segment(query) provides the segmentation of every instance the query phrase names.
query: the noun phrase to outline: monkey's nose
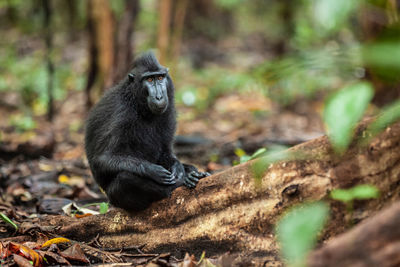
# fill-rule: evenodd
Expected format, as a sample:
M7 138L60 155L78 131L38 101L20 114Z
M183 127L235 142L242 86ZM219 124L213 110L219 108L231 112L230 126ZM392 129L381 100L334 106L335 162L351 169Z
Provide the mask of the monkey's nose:
M157 98L155 99L159 101L160 100L163 98L162 95L158 95L157 97L157 94L155 98Z

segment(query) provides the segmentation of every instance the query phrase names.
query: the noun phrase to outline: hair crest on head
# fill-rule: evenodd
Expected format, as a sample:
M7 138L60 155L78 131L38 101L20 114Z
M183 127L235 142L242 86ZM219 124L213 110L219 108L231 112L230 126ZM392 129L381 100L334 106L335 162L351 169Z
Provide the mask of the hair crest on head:
M138 68L136 67L144 68L149 71L156 71L160 69L161 68L165 68L160 64L152 51L148 51L148 52L143 53L136 58L133 63L133 68Z

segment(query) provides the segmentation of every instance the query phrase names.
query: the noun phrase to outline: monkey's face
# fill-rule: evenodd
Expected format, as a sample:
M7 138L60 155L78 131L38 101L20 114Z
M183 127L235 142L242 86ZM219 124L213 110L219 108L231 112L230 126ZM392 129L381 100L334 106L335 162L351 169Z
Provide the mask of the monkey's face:
M159 74L155 75L144 77L143 82L143 86L146 91L147 89L147 103L149 108L152 113L157 115L165 112L168 106L168 96L167 92L168 84L168 80L165 74Z

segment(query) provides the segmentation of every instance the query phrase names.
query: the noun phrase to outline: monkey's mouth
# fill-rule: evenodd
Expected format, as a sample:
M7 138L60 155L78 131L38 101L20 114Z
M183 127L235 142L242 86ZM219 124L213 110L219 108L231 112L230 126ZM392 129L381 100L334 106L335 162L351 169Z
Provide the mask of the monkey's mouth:
M154 103L154 101L148 101L148 105L150 110L153 114L161 114L165 112L167 108L168 104L166 101L163 101L158 103Z

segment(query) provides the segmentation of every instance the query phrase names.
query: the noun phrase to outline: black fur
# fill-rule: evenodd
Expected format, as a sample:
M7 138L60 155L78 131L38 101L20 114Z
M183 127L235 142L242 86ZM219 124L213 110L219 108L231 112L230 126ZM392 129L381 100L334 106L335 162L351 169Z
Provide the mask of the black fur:
M134 61L132 71L121 83L106 92L104 96L91 111L86 124L85 147L90 167L96 181L106 192L112 204L127 210L141 210L146 208L150 203L169 196L174 189L184 184L189 187L194 187L198 180L208 175L197 171L195 167L188 165L183 165L177 160L172 151L172 147L176 124L174 101L174 88L171 78L167 73L167 69L160 65L152 53L145 53ZM147 101L148 93L142 83L144 73L165 71L167 86L168 106L162 114L155 114L149 108Z

